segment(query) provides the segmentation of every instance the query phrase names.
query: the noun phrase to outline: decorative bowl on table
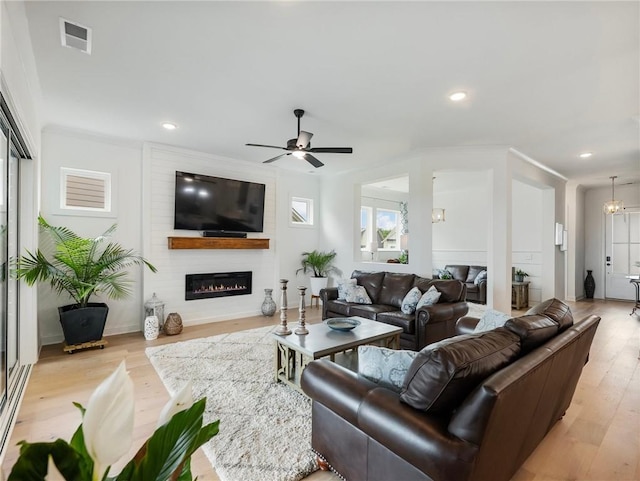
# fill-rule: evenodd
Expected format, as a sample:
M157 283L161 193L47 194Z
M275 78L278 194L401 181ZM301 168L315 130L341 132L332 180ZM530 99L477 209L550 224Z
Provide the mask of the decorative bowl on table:
M362 323L359 320L351 318L332 318L328 320L327 319L326 324L332 329L340 331L350 331Z

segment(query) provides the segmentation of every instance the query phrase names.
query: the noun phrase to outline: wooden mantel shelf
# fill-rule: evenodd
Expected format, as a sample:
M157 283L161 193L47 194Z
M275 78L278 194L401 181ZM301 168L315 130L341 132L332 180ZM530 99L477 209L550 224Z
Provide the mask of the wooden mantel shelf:
M168 237L168 248L171 249L269 249L269 239L259 238L227 238L205 237Z

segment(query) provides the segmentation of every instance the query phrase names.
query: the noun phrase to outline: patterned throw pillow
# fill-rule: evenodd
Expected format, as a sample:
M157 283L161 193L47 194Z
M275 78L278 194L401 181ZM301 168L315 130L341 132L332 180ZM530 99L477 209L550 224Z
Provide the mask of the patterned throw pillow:
M401 307L401 311L405 314L412 314L415 312L417 304L420 299L422 295L421 291L417 287L413 287L405 296L402 302Z
M479 321L474 330L474 332L478 332L489 331L499 327L503 327L508 320L512 318L512 316L508 314L495 310L491 309L487 309L482 316Z
M338 292L338 300L345 300L347 296L347 291L352 288L356 286L357 282L356 279L340 279L337 284Z
M483 271L480 271L474 280L474 284L477 285L479 284L481 280L486 280L487 278L487 271L485 270L481 270Z
M431 286L421 297L418 302L416 306L416 310L424 306L428 306L436 304L440 298L441 294L436 288L435 286Z
M384 387L400 393L402 389L403 382L409 367L416 356L419 352L406 350L396 350L375 346L358 346L358 373L364 377Z
M367 293L365 287L357 285L351 288L347 289L345 301L361 304L373 304Z

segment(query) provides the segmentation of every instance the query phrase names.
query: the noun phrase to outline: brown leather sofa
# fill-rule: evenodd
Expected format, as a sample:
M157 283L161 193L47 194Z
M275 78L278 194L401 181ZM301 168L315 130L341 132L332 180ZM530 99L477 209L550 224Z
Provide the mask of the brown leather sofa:
M487 279L480 280L476 285L474 281L479 273L487 270L486 266L460 265L447 265L444 270L448 271L452 274L453 278L462 282L466 285L467 293L466 300L475 303L486 304L487 292Z
M508 481L558 420L562 418L571 401L600 319L596 316L589 316L574 325L568 307L553 298L543 303L542 309L508 321L505 327L482 333L462 335L442 341L422 351L410 366L401 394L380 386L328 360L312 361L303 372L301 383L303 391L312 398L312 447L322 462L349 481L471 481ZM474 369L462 368L450 381L456 390L462 386L469 392L458 401L451 401L438 411L417 409L403 402L423 364L417 360L426 352L431 354L458 346L457 356L475 356L481 366L487 353L473 354L477 346L491 346L497 337L509 341L509 357L500 358L505 365L477 383L465 384L472 380ZM448 361L432 366L418 384L433 394L432 380L447 377ZM460 323L470 329L477 320L466 318ZM465 343L476 345L464 351Z
M454 335L456 321L468 312L468 307L465 301L466 289L463 283L453 280L435 280L405 273L379 272L370 272L355 270L350 277L356 279L357 284L363 286L373 304L360 304L338 299L338 289L334 287L322 289L319 294L323 304L323 320L338 317L358 316L404 328L400 338L401 348L418 350L426 345ZM422 293L426 292L432 285L442 294L437 304L420 308L413 314L404 314L401 310L402 301L409 290L417 286Z

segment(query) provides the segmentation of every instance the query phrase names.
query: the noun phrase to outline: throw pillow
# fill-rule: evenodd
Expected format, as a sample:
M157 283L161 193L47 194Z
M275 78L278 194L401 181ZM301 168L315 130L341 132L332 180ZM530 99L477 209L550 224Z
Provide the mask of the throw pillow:
M503 327L492 331L449 338L432 344L422 349L412 363L408 371L400 397L402 401L416 409L432 412L451 412L487 377L510 363L517 358L520 352L520 337Z
M414 287L408 291L403 300L401 306L401 311L405 314L412 314L416 311L416 307L421 297L422 293L417 287Z
M403 350L396 350L375 346L364 345L358 347L358 374L378 384L395 392L400 393L404 379L409 368L418 353L417 351Z
M367 293L365 287L357 285L347 290L346 295L346 301L361 304L373 304Z
M508 320L512 318L512 316L508 314L496 310L490 309L486 309L475 328L473 332L480 332L489 331L495 329L499 327L503 327Z
M421 297L418 302L416 306L416 310L424 306L428 306L436 304L441 297L441 293L437 290L435 286L431 286Z
M356 279L342 279L338 281L337 289L338 287L338 300L345 300L347 296L347 291L351 288L356 286Z
M474 284L477 285L479 284L481 280L486 280L487 278L487 271L485 270L481 270L483 271L480 271L474 280Z

